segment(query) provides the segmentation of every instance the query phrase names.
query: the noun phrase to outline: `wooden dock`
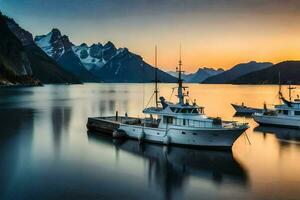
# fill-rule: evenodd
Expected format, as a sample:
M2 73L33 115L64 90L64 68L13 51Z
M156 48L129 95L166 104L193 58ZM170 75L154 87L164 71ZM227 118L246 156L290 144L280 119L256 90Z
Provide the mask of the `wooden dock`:
M119 128L120 124L120 122L112 119L116 117L90 117L92 118L88 118L88 121L86 126L89 131L95 131L112 135L113 131L117 130Z
M118 129L122 123L125 124L139 124L141 123L140 119L131 117L122 116L116 117L117 116L113 116L109 117L92 117L88 118L88 121L86 126L89 131L94 131L107 134L112 135L114 131Z

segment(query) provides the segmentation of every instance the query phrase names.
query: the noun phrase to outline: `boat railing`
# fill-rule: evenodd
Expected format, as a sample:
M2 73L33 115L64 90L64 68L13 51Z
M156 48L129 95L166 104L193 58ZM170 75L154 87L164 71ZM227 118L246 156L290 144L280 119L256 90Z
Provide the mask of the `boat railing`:
M161 107L150 107L146 108L142 111L146 113L149 112L147 113L155 112L159 112L163 110L163 108Z
M109 116L107 117L101 117L97 118L100 120L104 120L112 122L122 123L129 124L134 123L141 122L141 119L136 117L120 116Z
M131 125L142 126L156 128L154 127L158 127L159 121L159 119L151 118L139 118L135 117L121 116L115 117L117 116L110 116L106 117L99 117L98 120L100 120L115 123Z

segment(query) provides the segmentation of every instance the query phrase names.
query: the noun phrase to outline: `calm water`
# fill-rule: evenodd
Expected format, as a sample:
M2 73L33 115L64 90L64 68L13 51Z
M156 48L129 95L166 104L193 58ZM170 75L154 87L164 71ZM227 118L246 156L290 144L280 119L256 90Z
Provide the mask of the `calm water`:
M131 116L143 116L141 111L148 101L152 93L153 86L149 84L88 84L68 86L51 86L27 88L0 89L0 176L0 199L113 199L122 197L124 199L280 199L300 199L300 132L294 130L257 127L256 123L250 118L234 117L234 111L230 104L244 102L248 105L262 107L264 100L270 106L277 103L276 95L278 87L274 86L242 86L220 85L190 85L191 99L197 99L198 103L206 107L206 114L250 123L251 127L247 132L251 145L247 141L245 136L241 136L234 145L232 152L197 150L182 148L166 147L148 144L140 145L134 140L121 141L87 132L85 125L88 116L98 116L113 115L116 109L121 114L127 113ZM169 100L173 84L160 85L160 93Z

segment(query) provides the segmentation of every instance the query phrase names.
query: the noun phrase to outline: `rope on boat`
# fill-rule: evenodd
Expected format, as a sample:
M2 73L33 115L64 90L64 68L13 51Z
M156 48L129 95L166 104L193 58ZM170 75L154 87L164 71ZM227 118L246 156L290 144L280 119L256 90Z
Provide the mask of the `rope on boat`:
M251 142L248 136L246 131L245 130L245 134L244 134L249 144L250 146L251 144Z
M171 101L172 96L174 92L175 88L172 88L172 90L171 94L169 98L169 101Z
M146 108L147 108L151 101L155 93L152 93L152 94L146 106Z

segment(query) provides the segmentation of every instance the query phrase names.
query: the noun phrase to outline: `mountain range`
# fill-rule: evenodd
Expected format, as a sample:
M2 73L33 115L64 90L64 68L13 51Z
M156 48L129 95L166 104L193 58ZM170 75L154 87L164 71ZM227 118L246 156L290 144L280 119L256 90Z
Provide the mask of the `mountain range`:
M30 84L31 85L52 84L70 84L86 82L152 82L154 78L155 68L145 62L142 57L129 51L127 48L116 48L112 42L108 42L104 45L99 43L89 46L84 43L78 46L74 45L66 35L62 35L58 29L54 29L46 35L36 36L34 40L32 34L19 26L13 19L0 14L1 25L0 30L0 35L1 39L0 44L0 85ZM158 70L158 77L160 82L176 82L177 79L161 70Z
M145 62L142 57L129 51L127 48L116 48L114 44L110 41L103 45L101 43L93 44L90 46L84 43L78 46L73 44L66 35L62 35L58 29L54 29L46 35L36 36L35 39L36 44L46 53L60 64L66 70L78 76L83 82L130 82L134 83L143 82L152 82L154 78L155 68ZM160 82L176 82L177 80L175 77L171 76L164 71L158 70L158 78Z
M201 68L200 68L194 73L186 74L182 74L182 78L184 82L191 83L201 83L208 78L212 76L214 76L220 74L224 72L224 70L220 68L216 70L216 69L205 67ZM178 73L173 71L169 71L168 73L173 76L176 77L178 77Z
M278 84L279 82L279 75L281 84L300 84L300 61L284 61L267 68L257 71L249 73L238 78L230 82L230 83L237 84Z
M262 62L250 61L252 62L244 63L243 63L236 65L230 69L223 72L215 76L212 76L203 81L203 83L216 84L224 84L233 82L236 79L242 76L252 72L259 71L266 68L271 67L273 64L269 62Z
M12 19L5 16L0 12L0 85L28 85L55 84L76 84L86 82L127 82L131 83L148 82L153 82L156 69L144 61L142 57L133 53L126 48L118 48L110 41L103 45L99 43L88 45L84 43L80 45L76 45L71 42L68 36L64 35L57 29L52 29L48 34L37 36L33 39L32 34L21 27ZM300 61L287 61L275 64L268 62L262 62L250 61L252 62L238 64L228 70L207 68L208 67L200 68L194 73L188 74L183 74L184 82L216 84L277 84L279 80L279 71L281 75L281 83L286 84L290 83L295 84L300 84ZM158 69L158 77L160 82L177 82L177 74L174 72L167 73Z
M81 62L77 55L73 52L72 48L74 45L69 40L68 36L64 35L62 35L58 29L54 29L46 35L38 36L36 36L34 40L37 45L38 46L49 56L59 64L63 67L64 70L77 76L81 81L86 82L102 82L98 78L88 71Z

